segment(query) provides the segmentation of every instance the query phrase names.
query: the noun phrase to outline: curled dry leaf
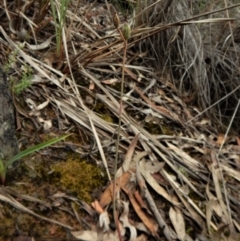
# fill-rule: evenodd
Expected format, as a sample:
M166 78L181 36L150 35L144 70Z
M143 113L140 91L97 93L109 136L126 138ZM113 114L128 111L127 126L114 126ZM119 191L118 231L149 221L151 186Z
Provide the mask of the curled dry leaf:
M109 226L110 222L108 214L105 210L104 212L101 213L99 217L99 225L103 230L103 232L109 231L110 227Z
M40 44L34 45L29 44L27 43L28 48L32 50L42 50L48 47L49 47L50 43L51 45L52 39L54 36L51 36L51 37L47 39L47 40Z
M185 227L185 223L183 215L180 209L178 208L173 208L171 207L169 211L169 216L172 223L177 234L178 239L182 241L185 241L185 234L186 236Z
M33 100L29 98L28 97L25 101L31 110L36 109L36 105L37 106Z
M137 232L135 227L129 223L128 217L129 213L129 203L127 202L122 202L123 206L123 212L120 217L120 221L122 221L122 224L124 228L128 228L130 232L130 237L129 241L132 241L136 239L137 237Z
M41 123L43 123L43 127L45 131L46 129L46 131L50 129L51 129L52 125L52 121L50 120L45 120L42 118L38 116L38 121Z

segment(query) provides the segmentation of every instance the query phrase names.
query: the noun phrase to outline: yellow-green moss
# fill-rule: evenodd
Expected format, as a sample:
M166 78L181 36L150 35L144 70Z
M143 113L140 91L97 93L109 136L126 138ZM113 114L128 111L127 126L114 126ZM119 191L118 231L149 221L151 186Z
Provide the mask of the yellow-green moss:
M102 114L106 114L106 112L109 112L107 105L105 105L105 104L101 102L97 102L93 109L93 111L95 111L97 113Z
M171 126L167 126L162 124L155 123L152 121L148 122L145 122L144 126L147 131L148 129L149 133L157 135L162 135L160 134L167 135L174 135L175 131L174 129L170 129L172 128Z
M159 124L156 124L152 122L146 122L144 125L145 129L148 131L149 131L150 134L155 134L155 135L159 134L163 134L161 127Z
M189 175L188 170L187 172L186 168L180 166L178 169L185 177L188 177Z
M98 188L106 184L107 178L105 174L99 168L94 165L90 164L85 161L81 161L72 159L68 159L66 162L62 162L57 164L53 166L54 173L53 176L52 181L56 184L62 189L76 194L79 199L89 202L92 200L91 195L94 189Z
M116 118L114 118L113 114L110 112L108 108L104 103L100 102L98 103L97 103L93 109L95 112L99 114L102 119L110 123L114 123L115 120L116 122Z
M113 119L110 115L106 114L102 114L104 115L101 115L101 118L107 122L112 123L113 123Z
M176 131L173 126L161 125L161 129L164 135L172 135L176 134Z

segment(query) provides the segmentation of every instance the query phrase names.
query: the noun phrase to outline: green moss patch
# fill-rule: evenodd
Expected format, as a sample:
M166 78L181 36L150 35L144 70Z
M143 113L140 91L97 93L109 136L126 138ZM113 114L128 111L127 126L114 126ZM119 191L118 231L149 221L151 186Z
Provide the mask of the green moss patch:
M65 162L58 163L52 167L54 171L52 181L60 188L64 190L69 191L77 195L78 198L87 202L89 202L92 200L91 195L95 189L101 187L107 183L107 177L101 169L94 165L90 164L85 161L80 161L72 159L69 159Z

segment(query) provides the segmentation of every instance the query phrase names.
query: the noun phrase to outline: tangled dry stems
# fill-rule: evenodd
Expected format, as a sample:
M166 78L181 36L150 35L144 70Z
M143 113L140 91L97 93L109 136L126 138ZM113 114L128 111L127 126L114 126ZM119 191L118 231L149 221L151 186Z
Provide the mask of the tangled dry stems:
M157 68L164 74L169 74L177 89L180 91L182 98L190 99L192 103L197 104L204 113L219 127L226 128L230 122L237 105L240 96L239 59L239 52L240 48L239 41L239 25L235 22L221 22L217 23L198 24L183 26L177 26L162 32L156 35L144 42L144 48L152 50L150 54L154 54L158 60ZM194 13L201 11L198 5L198 1L190 8L187 2L182 0L177 2L166 0L160 2L151 9L142 21L148 23L148 26L153 27L161 23L166 24L194 17ZM230 11L231 17L237 17L238 12L237 7L214 14L210 14L209 17L226 17L226 12ZM217 10L224 6L219 1L212 5L206 3L205 9L209 11ZM237 127L240 119L240 110L238 109L235 114L234 121L232 129Z

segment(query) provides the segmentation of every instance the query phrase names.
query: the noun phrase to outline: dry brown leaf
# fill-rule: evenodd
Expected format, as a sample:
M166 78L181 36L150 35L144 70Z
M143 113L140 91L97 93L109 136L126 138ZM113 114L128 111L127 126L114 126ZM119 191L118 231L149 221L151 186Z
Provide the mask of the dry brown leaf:
M143 161L139 162L141 173L144 177L148 184L160 195L170 202L175 205L180 205L180 203L174 201L173 199L164 188L159 185L155 180L150 172L151 172L154 170L156 171L154 172L159 172L163 167L164 163L158 163L158 165L157 166L149 165L144 161L146 160L141 160Z
M214 205L215 205L217 204L217 200L211 200L207 202L206 205L206 219L208 231L210 234L211 230L211 221L213 213L213 209Z
M126 193L127 194L132 205L139 218L141 219L144 224L149 230L152 235L155 236L157 235L156 222L151 218L150 218L148 214L142 210L142 209L139 205L132 193L127 190L129 189L123 188L122 188Z
M152 213L148 210L147 206L143 200L141 196L138 191L135 191L134 194L134 198L135 196L136 200L142 209L144 209L148 211L148 213Z
M135 136L130 145L125 156L125 158L123 162L122 167L120 167L117 171L116 177L118 178L119 177L125 172L129 170L130 164L132 160L133 155L138 141L140 133L139 134Z
M113 194L113 183L111 183L105 190L101 196L99 203L100 203L101 207L104 207L108 205L112 202ZM116 188L115 192L117 193L119 191L120 187L122 188L126 186L127 182L128 184L131 179L132 175L130 172L125 172L121 177L117 178L116 183Z
M227 140L231 137L226 137L226 138L225 140L225 135L224 134L220 134L217 136L217 140L215 141L216 143L217 144L221 146L221 145L225 143L223 143L224 141L227 142Z
M133 80L138 81L138 79L136 75L128 68L125 66L124 65L124 70Z
M89 90L94 90L95 88L95 84L91 81L89 85Z
M104 211L97 200L95 200L95 201L91 203L91 205L94 209L96 212L100 214L104 212Z

